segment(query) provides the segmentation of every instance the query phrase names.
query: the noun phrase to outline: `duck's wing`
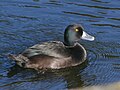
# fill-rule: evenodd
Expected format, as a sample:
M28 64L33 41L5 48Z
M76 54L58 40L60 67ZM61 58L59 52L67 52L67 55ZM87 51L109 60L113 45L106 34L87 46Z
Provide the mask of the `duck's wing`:
M60 58L63 57L68 57L69 56L68 49L66 49L66 47L62 42L58 41L51 41L49 42L43 42L45 43L35 45L29 48L22 53L22 55L23 55L29 58L37 55L44 55L56 57Z

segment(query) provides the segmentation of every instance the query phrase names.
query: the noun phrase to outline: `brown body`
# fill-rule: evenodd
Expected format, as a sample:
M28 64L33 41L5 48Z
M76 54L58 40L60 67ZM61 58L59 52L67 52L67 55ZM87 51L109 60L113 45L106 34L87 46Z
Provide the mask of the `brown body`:
M51 42L47 42L42 44L38 44L32 47L31 47L23 52L24 53L17 55L19 56L12 56L12 57L17 63L19 65L22 67L27 68L32 68L37 69L48 68L57 69L73 66L75 66L82 63L86 58L86 52L84 48L79 44L77 43L73 46L66 46L61 42L57 41L53 41Z

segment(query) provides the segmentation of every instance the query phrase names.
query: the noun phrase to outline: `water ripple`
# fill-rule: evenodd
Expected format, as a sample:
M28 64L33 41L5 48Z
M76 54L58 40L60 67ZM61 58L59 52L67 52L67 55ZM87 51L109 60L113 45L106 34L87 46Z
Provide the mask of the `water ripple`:
M103 27L101 26L109 26L113 27L120 28L120 26L119 25L107 24L90 24L92 25L99 26Z
M103 18L105 17L99 16L88 14L86 14L75 12L63 11L63 13L70 14L78 15L90 17L95 18Z
M120 21L120 18L108 18L108 19Z
M94 2L104 3L108 4L106 3L110 3L110 2L98 0L90 0Z
M75 5L88 7L93 8L105 9L110 10L120 10L120 8L116 7L110 7L104 6L100 6L96 5L98 6L93 5L83 4L76 4L75 2Z

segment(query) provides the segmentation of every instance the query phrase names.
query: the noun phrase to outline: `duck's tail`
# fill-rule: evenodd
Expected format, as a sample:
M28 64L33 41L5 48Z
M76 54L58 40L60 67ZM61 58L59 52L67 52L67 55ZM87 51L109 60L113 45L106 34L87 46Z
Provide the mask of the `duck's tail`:
M10 54L9 53L8 57L16 62L19 66L24 67L25 67L26 62L27 64L28 58L22 55L21 54L17 56Z
M17 58L17 56L10 54L9 53L8 57L13 60L17 61L16 56Z

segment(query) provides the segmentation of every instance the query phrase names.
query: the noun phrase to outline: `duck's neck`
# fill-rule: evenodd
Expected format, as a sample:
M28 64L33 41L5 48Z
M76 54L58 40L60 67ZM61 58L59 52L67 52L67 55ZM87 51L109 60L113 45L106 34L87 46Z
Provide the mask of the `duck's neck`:
M67 46L74 46L74 44L75 42L70 40L69 37L70 36L64 35L64 44Z

